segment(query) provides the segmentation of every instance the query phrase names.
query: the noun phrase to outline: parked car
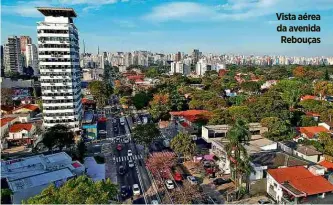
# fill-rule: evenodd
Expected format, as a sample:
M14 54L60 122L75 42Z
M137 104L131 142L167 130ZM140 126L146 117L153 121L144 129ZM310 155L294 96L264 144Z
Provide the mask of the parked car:
M133 154L131 150L128 150L128 156L132 156Z
M232 182L231 181L231 179L228 179L218 178L216 179L212 182L216 185L220 185L228 183Z
M117 150L120 151L122 150L122 145L120 144L117 145Z
M120 175L124 175L125 174L125 170L124 166L120 166L119 169L119 173Z
M187 176L187 180L192 184L198 184L198 182L194 176Z
M121 186L121 192L120 190L121 194L122 197L127 197L129 195L130 189L128 186Z
M180 174L181 173L175 172L173 178L174 176L174 180L177 182L183 181L182 180L182 175Z
M140 195L140 189L138 184L133 184L133 194L136 195Z
M174 189L174 185L172 181L169 179L165 181L166 187L169 189Z
M131 158L128 162L128 165L130 168L134 167L134 163L132 159Z

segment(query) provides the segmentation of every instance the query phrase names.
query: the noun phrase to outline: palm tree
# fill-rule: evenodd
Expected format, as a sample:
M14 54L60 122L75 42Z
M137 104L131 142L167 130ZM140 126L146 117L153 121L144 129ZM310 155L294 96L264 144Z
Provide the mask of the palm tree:
M227 152L228 159L230 160L230 164L232 175L235 181L236 186L240 192L240 187L242 183L242 180L245 176L247 179L253 170L253 169L249 163L249 157L246 150L244 146L250 139L251 133L250 135L249 129L246 123L242 120L237 120L233 127L229 131L227 135L229 142L225 145L225 149Z

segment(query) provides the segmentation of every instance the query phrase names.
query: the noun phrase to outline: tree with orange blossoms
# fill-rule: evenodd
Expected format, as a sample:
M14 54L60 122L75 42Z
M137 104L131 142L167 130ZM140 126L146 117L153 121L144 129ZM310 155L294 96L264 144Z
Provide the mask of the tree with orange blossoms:
M170 176L171 172L171 167L175 165L176 163L176 157L175 153L171 152L156 152L152 154L151 154L147 160L146 163L146 165L149 170L154 176L161 177L166 177Z
M154 94L153 99L149 104L150 104L150 106L149 111L153 118L156 119L168 119L169 117L168 115L171 110L171 102L168 94L166 93L157 93L159 94Z
M303 66L300 66L296 67L293 71L293 76L297 78L304 78L306 76L307 72Z
M315 93L320 95L320 99L322 99L324 96L329 95L333 95L333 83L326 81L320 81L315 84L315 88L314 89Z

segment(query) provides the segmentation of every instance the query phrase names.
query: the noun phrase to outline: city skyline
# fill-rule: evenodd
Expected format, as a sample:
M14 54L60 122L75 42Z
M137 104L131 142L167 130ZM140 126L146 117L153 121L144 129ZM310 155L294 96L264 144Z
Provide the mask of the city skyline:
M101 52L144 50L165 53L174 53L180 51L188 53L197 48L204 53L234 54L251 55L321 56L332 56L333 38L332 40L333 28L328 26L332 20L333 0L320 0L315 3L308 0L288 2L284 0L262 0L256 1L232 0L216 1L218 0L189 2L183 1L166 1L162 2L149 0L144 1L134 0L102 0L94 1L78 0L74 1L62 0L47 1L43 0L15 1L3 0L2 5L2 32L1 39L2 45L9 35L26 35L31 36L36 45L36 22L41 21L42 17L35 7L40 6L53 6L72 7L77 11L79 18L75 22L79 30L81 38L80 46L83 53L82 41L84 38L87 52L97 53L98 45ZM280 44L281 33L276 32L276 26L280 23L290 25L289 21L277 22L275 12L286 12L320 14L322 19L316 22L312 21L294 21L294 25L317 24L321 26L321 33L286 33L287 36L321 37L322 44Z

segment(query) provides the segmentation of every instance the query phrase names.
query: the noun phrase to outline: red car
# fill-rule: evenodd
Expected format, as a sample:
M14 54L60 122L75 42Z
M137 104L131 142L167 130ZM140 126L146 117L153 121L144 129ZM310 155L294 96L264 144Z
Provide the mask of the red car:
M122 145L120 144L117 145L117 150L120 151L122 150Z
M182 175L180 173L176 172L175 172L174 176L174 180L180 182L178 181L182 181Z

